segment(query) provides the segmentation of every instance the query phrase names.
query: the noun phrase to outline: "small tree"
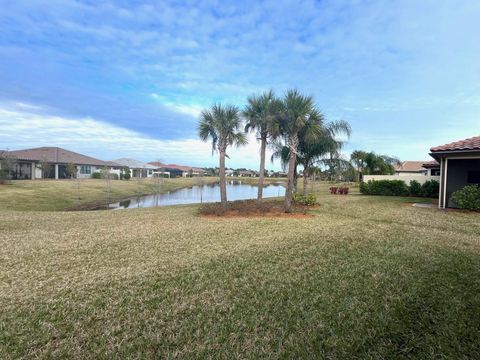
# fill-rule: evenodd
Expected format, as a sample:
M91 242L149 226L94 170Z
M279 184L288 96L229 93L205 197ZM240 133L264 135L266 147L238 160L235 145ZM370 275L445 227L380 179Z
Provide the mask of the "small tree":
M124 180L129 180L131 177L131 171L129 167L128 166L124 166L121 170L120 178Z
M0 154L0 184L3 184L11 178L11 172L13 169L16 158L7 151L1 151Z
M68 163L66 166L66 172L67 176L71 179L73 179L77 177L77 166L72 163Z
M49 178L53 167L51 163L44 157L40 160L39 164L42 172L42 178L45 179Z
M101 177L104 179L105 183L105 188L106 198L107 206L110 201L111 185L111 176L109 167L105 166L104 166L101 171Z

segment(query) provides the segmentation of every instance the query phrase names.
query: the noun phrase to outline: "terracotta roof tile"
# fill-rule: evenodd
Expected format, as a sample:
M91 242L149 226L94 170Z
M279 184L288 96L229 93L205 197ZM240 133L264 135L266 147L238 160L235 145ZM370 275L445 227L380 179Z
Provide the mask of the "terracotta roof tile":
M404 172L417 172L424 171L423 165L426 161L405 161L400 164L394 166L395 170L395 171Z
M470 150L480 150L480 136L475 136L477 137L474 137L458 141L443 145L439 146L433 147L429 150L432 152L455 151Z

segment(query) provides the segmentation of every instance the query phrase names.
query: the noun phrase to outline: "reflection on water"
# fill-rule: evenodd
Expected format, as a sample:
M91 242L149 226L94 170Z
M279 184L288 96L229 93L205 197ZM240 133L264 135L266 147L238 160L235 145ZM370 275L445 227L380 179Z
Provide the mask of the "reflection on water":
M158 195L149 195L131 198L120 202L114 203L109 205L109 209L119 210L119 209L151 207L186 204L213 202L220 202L220 191L219 184L207 184L200 186L194 186L190 188L185 188ZM229 201L239 200L254 199L257 197L258 187L254 185L242 184L241 181L231 181L227 183L227 196ZM285 188L280 184L272 184L264 187L263 194L264 198L273 197L277 197L284 196L285 192Z

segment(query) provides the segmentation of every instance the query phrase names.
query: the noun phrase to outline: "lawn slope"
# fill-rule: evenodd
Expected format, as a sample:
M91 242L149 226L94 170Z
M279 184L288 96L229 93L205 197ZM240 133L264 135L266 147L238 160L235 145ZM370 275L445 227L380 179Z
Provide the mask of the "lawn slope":
M112 212L24 212L0 211L0 358L38 357L77 358L236 358L280 357L287 358L480 358L480 217L476 214L437 211L403 206L405 199L376 197L327 195L322 187L320 199L322 206L312 212L316 216L304 219L274 218L204 218L197 215L197 206L185 206Z

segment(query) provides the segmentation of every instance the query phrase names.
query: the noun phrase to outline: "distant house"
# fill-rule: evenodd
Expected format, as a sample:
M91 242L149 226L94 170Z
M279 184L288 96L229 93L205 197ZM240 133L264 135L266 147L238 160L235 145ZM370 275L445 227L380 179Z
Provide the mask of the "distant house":
M440 183L439 208L456 207L451 199L452 193L470 184L480 184L480 136L474 137L431 148L430 154L440 165Z
M161 169L170 173L172 177L179 177L198 176L202 176L208 173L202 168L172 164L165 164L158 162L149 162L148 164L158 169Z
M90 178L92 173L100 171L106 167L110 172L119 174L120 170L120 166L114 163L101 160L61 148L57 147L39 147L29 149L9 151L7 155L15 159L12 170L11 168L10 174L13 179L37 179L41 178L64 179L70 177L67 170L67 165L72 164L76 167L76 178Z
M410 175L414 174L421 175L427 175L427 170L423 166L425 162L426 161L405 161L394 166L395 174L396 175Z
M154 166L136 159L128 158L121 158L119 159L113 160L114 163L119 164L123 167L126 167L130 168L132 177L143 178L149 177L153 177L156 170Z
M239 173L239 177L253 177L255 176L255 172L248 170L241 170L237 173Z

